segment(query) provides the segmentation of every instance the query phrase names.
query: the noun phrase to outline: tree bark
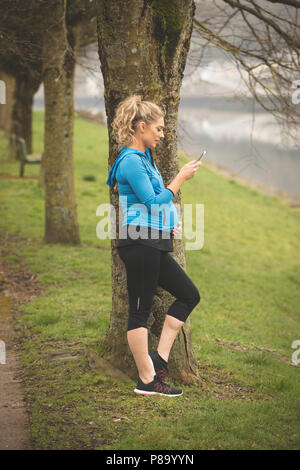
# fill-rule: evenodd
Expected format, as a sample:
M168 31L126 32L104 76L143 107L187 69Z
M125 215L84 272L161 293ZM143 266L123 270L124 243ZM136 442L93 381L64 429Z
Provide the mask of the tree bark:
M51 12L49 11L49 23L45 29L44 38L44 61L43 72L45 96L45 142L43 164L45 191L45 231L44 240L48 243L59 243L80 244L79 228L77 220L77 207L75 199L73 151L73 132L74 110L73 99L74 77L74 57L67 42L65 18L66 6L66 0L56 0L51 3Z
M32 153L32 112L33 98L37 88L36 83L31 79L29 75L21 74L17 74L14 94L13 99L12 116L11 135L14 134L18 138L23 138L26 143L26 147L28 154Z
M195 5L193 0L158 1L136 0L129 9L126 0L97 0L98 37L99 55L105 88L105 101L109 139L109 155L108 170L111 166L118 154L111 127L116 107L121 100L132 94L141 94L145 100L152 100L166 109L164 140L154 157L166 185L178 174L177 137L177 121L180 92L187 54L189 49ZM125 269L116 249L116 239L111 241L112 254L111 263L112 288L113 292L110 324L103 342L103 357L132 377L136 377L136 368L127 341L128 300ZM169 363L172 378L185 382L191 382L197 379L197 365L192 348L189 318L179 333L171 351ZM149 349L157 347L166 311L174 299L169 293L158 287L153 302L152 312L149 321ZM177 240L173 256L185 270L184 240ZM119 227L119 199L116 185L110 192L110 199L117 213L116 235ZM172 202L180 204L180 191Z

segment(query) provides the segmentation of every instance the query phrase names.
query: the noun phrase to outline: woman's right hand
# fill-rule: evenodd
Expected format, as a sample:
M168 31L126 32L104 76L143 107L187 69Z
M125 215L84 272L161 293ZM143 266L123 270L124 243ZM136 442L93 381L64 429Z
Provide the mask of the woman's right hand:
M183 166L179 172L180 176L182 176L184 180L187 180L193 177L197 171L199 167L203 163L200 161L192 160Z

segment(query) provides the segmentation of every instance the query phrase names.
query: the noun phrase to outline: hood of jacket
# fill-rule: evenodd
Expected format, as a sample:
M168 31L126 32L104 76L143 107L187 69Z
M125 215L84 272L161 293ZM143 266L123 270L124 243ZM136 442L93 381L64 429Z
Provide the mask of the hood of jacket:
M114 162L109 172L108 177L106 183L108 185L112 188L115 186L116 182L116 177L115 177L118 166L125 156L131 153L139 154L143 156L145 155L144 153L136 149L129 148L125 146L126 147L123 147L118 156Z

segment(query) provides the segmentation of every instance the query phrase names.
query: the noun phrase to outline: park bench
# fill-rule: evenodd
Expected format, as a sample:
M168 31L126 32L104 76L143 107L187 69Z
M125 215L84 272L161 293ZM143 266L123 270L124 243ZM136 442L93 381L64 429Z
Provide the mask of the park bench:
M25 167L26 164L40 164L42 159L42 155L32 154L28 154L27 152L25 139L19 138L17 140L17 154L18 158L20 161L20 177L24 177Z

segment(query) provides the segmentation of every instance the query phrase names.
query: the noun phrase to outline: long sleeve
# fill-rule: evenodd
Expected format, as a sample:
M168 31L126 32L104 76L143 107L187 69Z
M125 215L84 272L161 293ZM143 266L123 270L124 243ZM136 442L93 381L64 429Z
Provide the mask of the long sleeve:
M121 173L124 178L126 178L129 184L136 195L140 202L146 206L150 213L152 204L159 204L168 203L174 198L174 193L166 187L157 195L154 191L145 167L143 163L138 155L133 154L128 156L123 160L121 168Z

